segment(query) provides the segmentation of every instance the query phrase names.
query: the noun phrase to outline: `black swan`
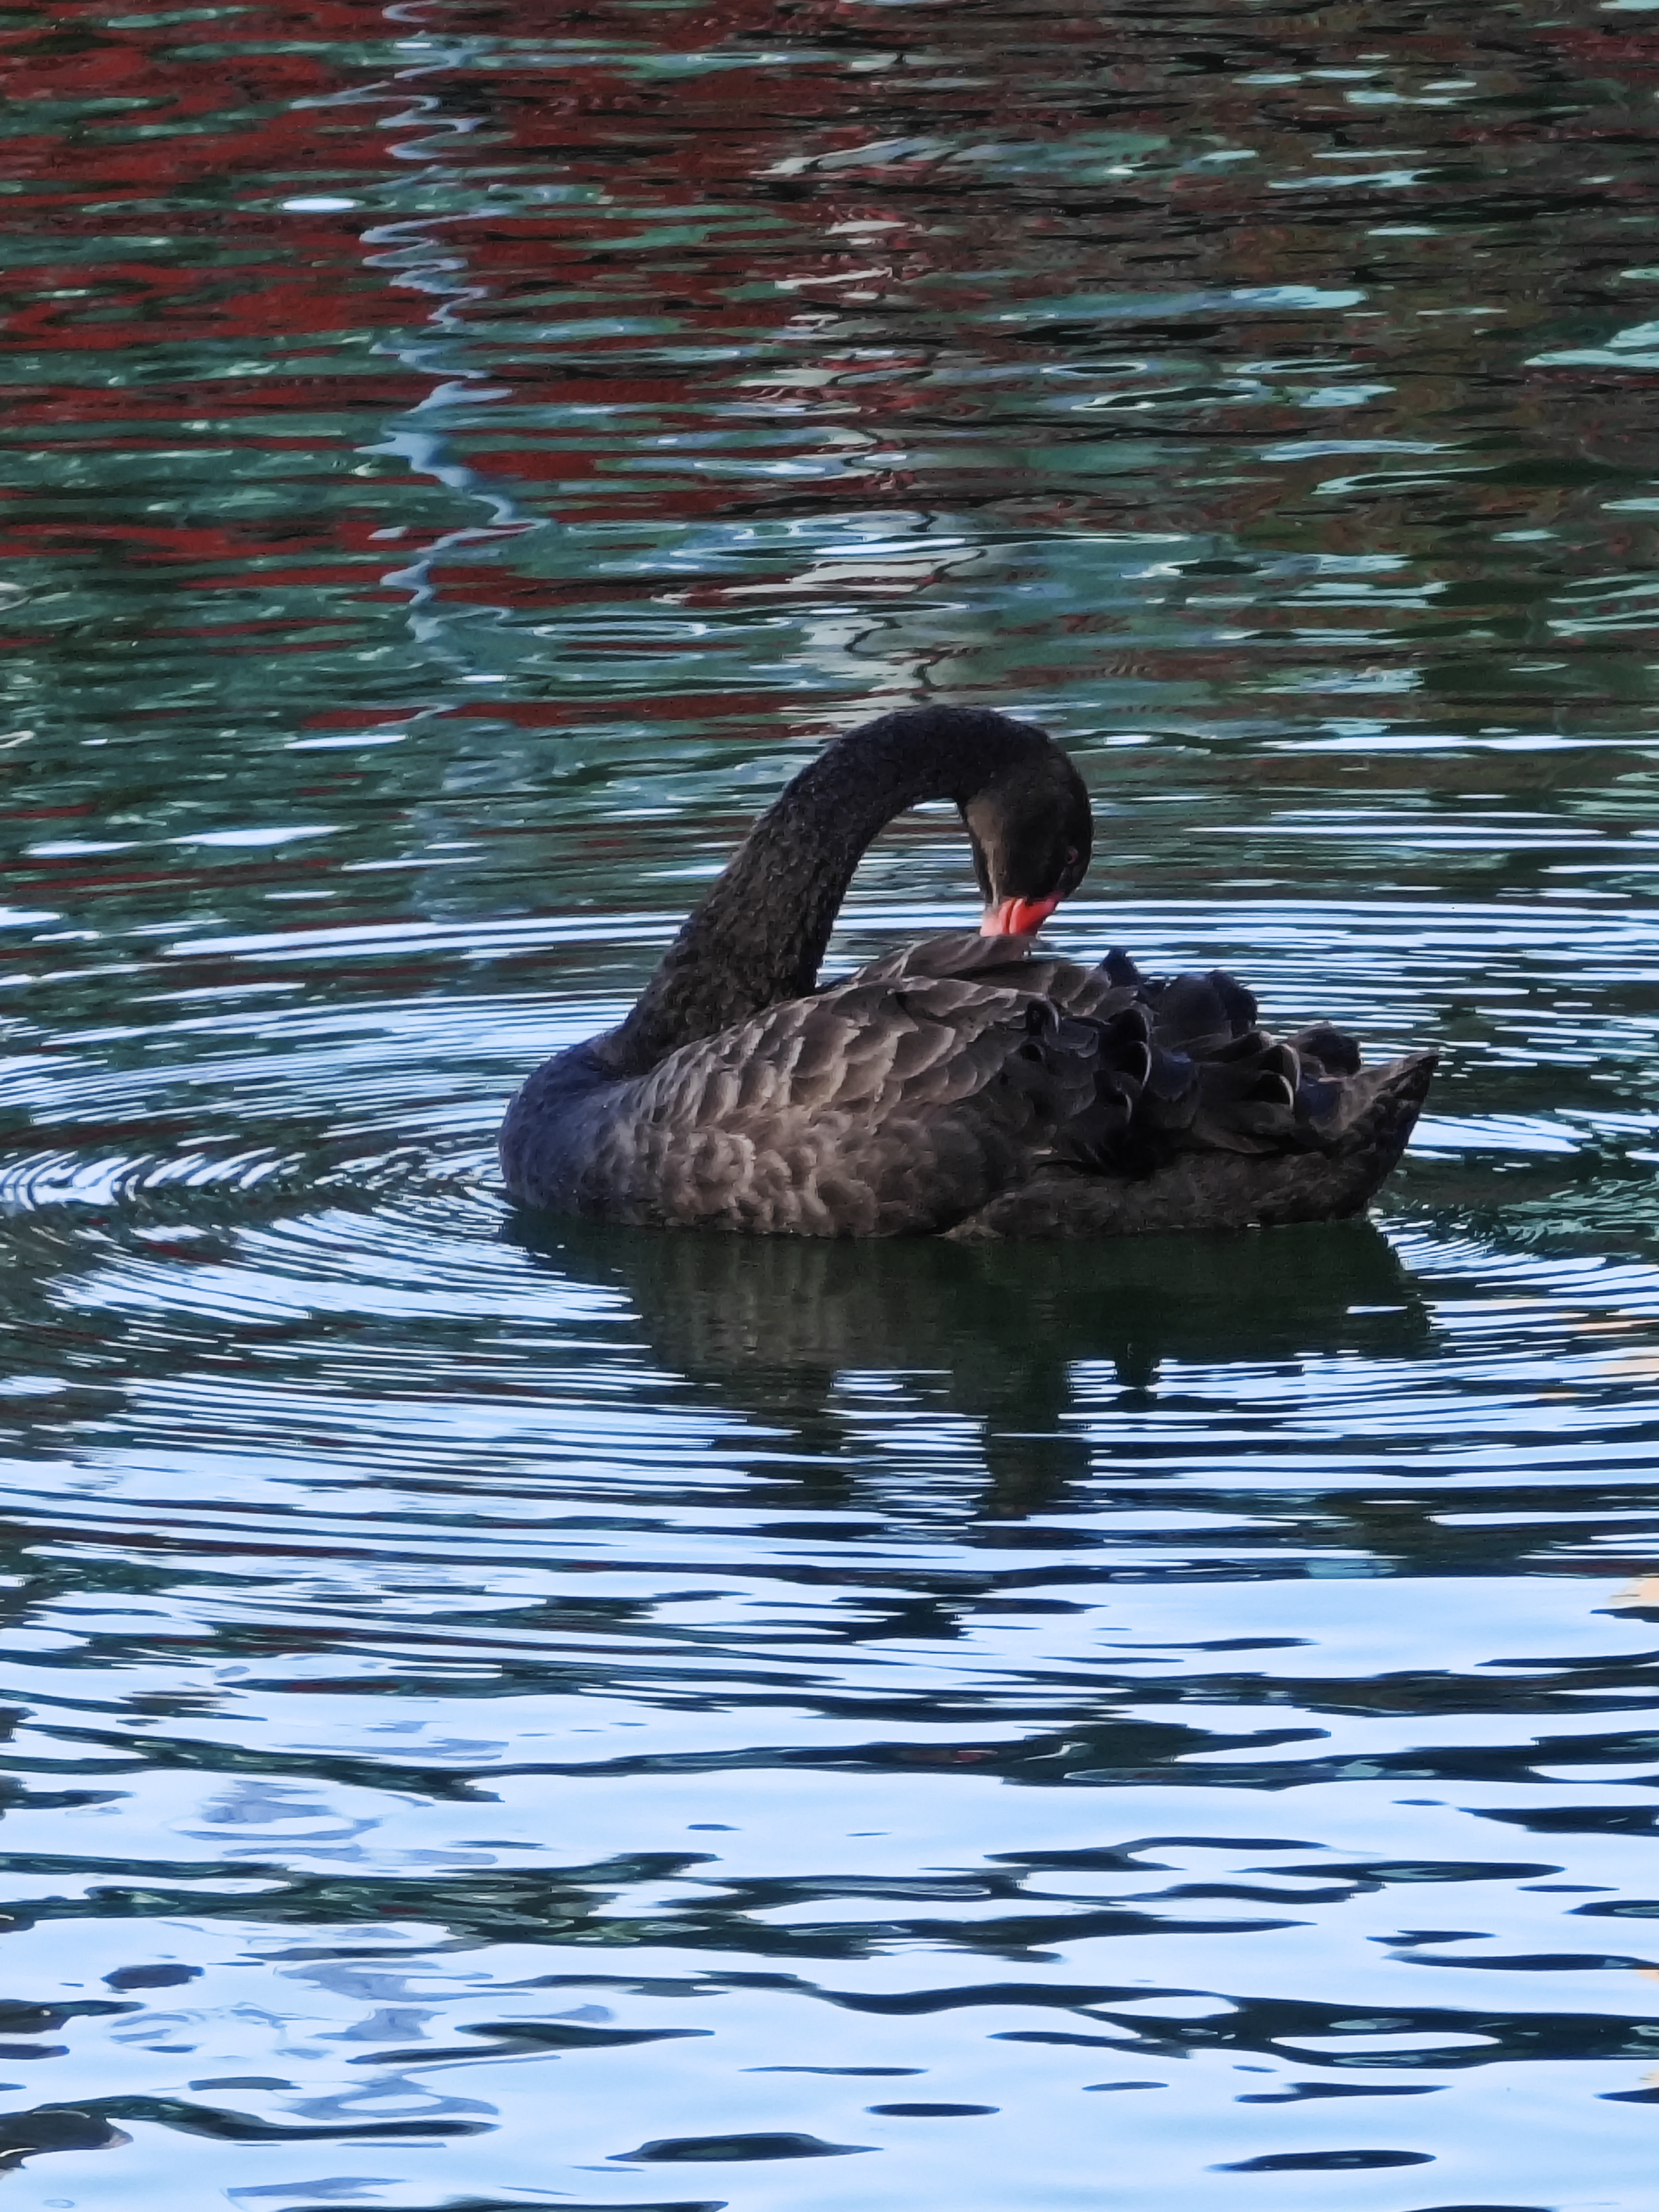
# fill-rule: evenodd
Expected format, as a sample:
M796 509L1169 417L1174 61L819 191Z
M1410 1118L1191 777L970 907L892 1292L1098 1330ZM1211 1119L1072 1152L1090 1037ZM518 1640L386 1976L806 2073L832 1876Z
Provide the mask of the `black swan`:
M507 1191L522 1204L617 1223L826 1237L1088 1237L1154 1231L1233 1228L1346 1217L1361 1210L1402 1152L1435 1067L1430 1051L1364 1070L1353 1041L1324 1024L1279 1042L1261 1033L1251 994L1220 970L1152 983L1119 951L1092 969L1033 951L1033 933L1084 876L1093 836L1087 793L1069 759L1043 731L988 711L926 707L888 714L835 740L786 787L684 926L622 1024L544 1063L508 1105L500 1152ZM885 823L914 803L954 799L966 824L987 911L981 932L925 940L818 989L817 971L857 860Z

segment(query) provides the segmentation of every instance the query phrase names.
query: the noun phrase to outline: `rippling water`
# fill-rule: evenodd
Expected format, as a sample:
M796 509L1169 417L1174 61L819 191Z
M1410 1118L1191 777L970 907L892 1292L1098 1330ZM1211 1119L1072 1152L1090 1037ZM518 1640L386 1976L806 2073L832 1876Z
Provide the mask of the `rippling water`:
M416 0L110 9L67 0L0 16L9 504L0 547L6 934L3 1911L0 2156L17 2203L842 2212L849 2204L1432 2212L1650 2206L1659 2057L1653 1656L1659 1645L1659 992L1654 14L1649 6L1217 8ZM501 1101L539 1056L616 1015L748 818L829 732L930 692L1032 713L1071 744L1097 799L1097 866L1052 933L1066 949L1237 966L1284 1024L1331 1014L1384 1048L1442 1045L1433 1111L1374 1223L1109 1249L806 1249L572 1230L506 1207L490 1155ZM836 951L865 956L974 910L960 835L926 811L900 823L861 870Z

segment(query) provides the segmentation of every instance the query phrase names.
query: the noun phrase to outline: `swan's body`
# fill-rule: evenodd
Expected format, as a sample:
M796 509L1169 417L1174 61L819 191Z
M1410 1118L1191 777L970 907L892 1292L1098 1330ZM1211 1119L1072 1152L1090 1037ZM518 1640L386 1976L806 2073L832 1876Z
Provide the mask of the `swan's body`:
M1151 985L1118 953L1094 969L1032 951L1031 931L1082 876L1091 837L1086 795L1066 758L1041 732L983 712L921 708L885 717L836 742L788 786L687 924L626 1022L539 1067L510 1104L501 1138L507 1189L526 1204L622 1223L818 1236L1085 1237L1339 1218L1360 1211L1401 1153L1433 1072L1431 1053L1361 1072L1352 1042L1326 1027L1279 1043L1261 1035L1250 994L1220 974ZM926 797L953 797L963 811L988 908L984 934L932 939L818 991L813 984L832 922L860 854L893 813Z

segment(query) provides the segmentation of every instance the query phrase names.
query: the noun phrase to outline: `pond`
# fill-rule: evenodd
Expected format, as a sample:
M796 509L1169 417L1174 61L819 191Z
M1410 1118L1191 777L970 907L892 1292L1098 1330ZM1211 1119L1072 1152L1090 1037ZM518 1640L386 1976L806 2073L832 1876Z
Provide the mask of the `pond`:
M128 11L64 1L3 15L7 526L0 553L5 1047L1 2161L17 2205L812 2212L915 2205L1431 2212L1650 2205L1659 2051L1654 1652L1659 1650L1659 768L1655 106L1659 23L1646 0L1446 9L650 0L258 0ZM507 1206L492 1155L502 1103L538 1058L617 1017L757 809L836 731L929 696L1023 713L1066 744L1095 796L1095 865L1049 933L1065 951L1236 969L1281 1027L1333 1017L1380 1053L1437 1044L1443 1066L1413 1151L1369 1220L1327 1229L1067 1249L724 1242L574 1228ZM948 809L900 821L861 866L831 957L854 960L976 913L968 849Z

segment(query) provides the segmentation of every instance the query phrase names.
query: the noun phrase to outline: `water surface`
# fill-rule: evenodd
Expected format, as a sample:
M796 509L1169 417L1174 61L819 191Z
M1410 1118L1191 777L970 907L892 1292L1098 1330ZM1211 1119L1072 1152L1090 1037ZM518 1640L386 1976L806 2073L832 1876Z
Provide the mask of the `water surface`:
M0 2153L19 2205L836 2212L849 2205L1437 2212L1650 2204L1659 2072L1652 1658L1659 1645L1659 921L1656 917L1655 17L1641 6L1085 9L928 4L212 4L123 14L70 0L0 18L9 506L0 550L6 1001L3 1899ZM1281 1024L1334 1016L1378 1051L1436 1042L1443 1066L1418 1146L1370 1224L1093 1251L763 1246L574 1231L507 1208L490 1149L504 1097L544 1052L614 1018L752 814L829 733L930 695L1030 713L1073 748L1101 818L1094 872L1052 933L1065 950L1238 968ZM835 957L860 957L973 913L966 848L946 812L901 823L860 870Z

